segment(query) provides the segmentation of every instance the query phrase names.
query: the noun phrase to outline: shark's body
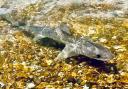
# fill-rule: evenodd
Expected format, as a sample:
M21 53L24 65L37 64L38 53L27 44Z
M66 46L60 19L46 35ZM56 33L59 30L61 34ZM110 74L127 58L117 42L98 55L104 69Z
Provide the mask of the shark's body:
M99 60L106 61L112 58L113 58L113 56L111 52L106 48L101 45L98 44L93 42L86 37L83 37L77 38L72 35L67 25L63 23L62 23L57 27L53 29L53 28L46 26L41 27L35 26L29 26L24 24L22 27L18 22L12 20L8 15L5 15L4 18L5 19L12 24L12 25L24 30L33 34L34 36L34 41L37 41L44 38L49 38L54 40L55 41L60 42L66 45L65 46L63 49L58 55L55 59L57 60L61 59L65 59L73 56L82 55L95 59Z

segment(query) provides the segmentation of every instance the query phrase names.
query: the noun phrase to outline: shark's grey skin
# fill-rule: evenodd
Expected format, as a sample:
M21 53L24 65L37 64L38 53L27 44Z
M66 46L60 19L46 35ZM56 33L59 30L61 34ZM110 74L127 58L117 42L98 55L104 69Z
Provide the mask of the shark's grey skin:
M106 48L103 46L99 44L95 43L87 38L88 37L83 37L77 38L72 35L68 27L65 23L61 23L58 27L54 28L51 28L47 26L40 27L34 26L27 26L29 25L20 26L20 24L19 23L14 21L9 18L10 17L5 16L4 18L9 22L13 24L13 26L15 26L19 28L29 32L33 34L35 37L34 36L34 41L37 41L43 38L47 38L46 37L54 40L55 41L61 42L65 44L65 47L64 48L58 55L55 59L55 60L59 60L68 58L73 56L82 55L95 59L99 60L106 61L113 58L113 54ZM14 24L12 23L16 23L16 25Z

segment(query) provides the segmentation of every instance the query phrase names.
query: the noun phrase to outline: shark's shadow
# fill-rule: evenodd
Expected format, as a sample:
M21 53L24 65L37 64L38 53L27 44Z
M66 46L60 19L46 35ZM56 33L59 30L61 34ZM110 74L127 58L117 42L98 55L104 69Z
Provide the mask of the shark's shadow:
M61 42L53 40L53 39L46 37L45 38L39 39L37 42L38 44L43 46L52 47L56 49L63 50L65 46L65 44Z
M110 63L98 60L94 59L81 55L77 56L72 57L74 60L75 58L76 64L81 64L79 63L85 62L86 64L87 65L97 68L99 72L103 72L108 73L118 74L118 71L115 63ZM66 61L68 63L71 61L69 57Z

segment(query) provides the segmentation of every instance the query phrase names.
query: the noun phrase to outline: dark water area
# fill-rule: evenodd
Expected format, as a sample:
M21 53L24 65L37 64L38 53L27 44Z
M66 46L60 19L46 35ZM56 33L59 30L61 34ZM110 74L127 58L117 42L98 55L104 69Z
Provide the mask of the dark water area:
M43 46L52 47L56 49L63 50L65 46L65 44L54 40L50 38L46 38L48 37L44 38L43 38L37 41L38 44Z

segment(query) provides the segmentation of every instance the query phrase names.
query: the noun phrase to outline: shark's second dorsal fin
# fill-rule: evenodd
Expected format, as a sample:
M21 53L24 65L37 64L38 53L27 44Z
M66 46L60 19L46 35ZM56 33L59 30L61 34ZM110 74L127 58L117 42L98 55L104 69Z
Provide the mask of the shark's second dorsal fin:
M71 35L71 32L69 27L66 23L62 22L63 23L60 23L59 27L63 32L64 33L70 35Z

